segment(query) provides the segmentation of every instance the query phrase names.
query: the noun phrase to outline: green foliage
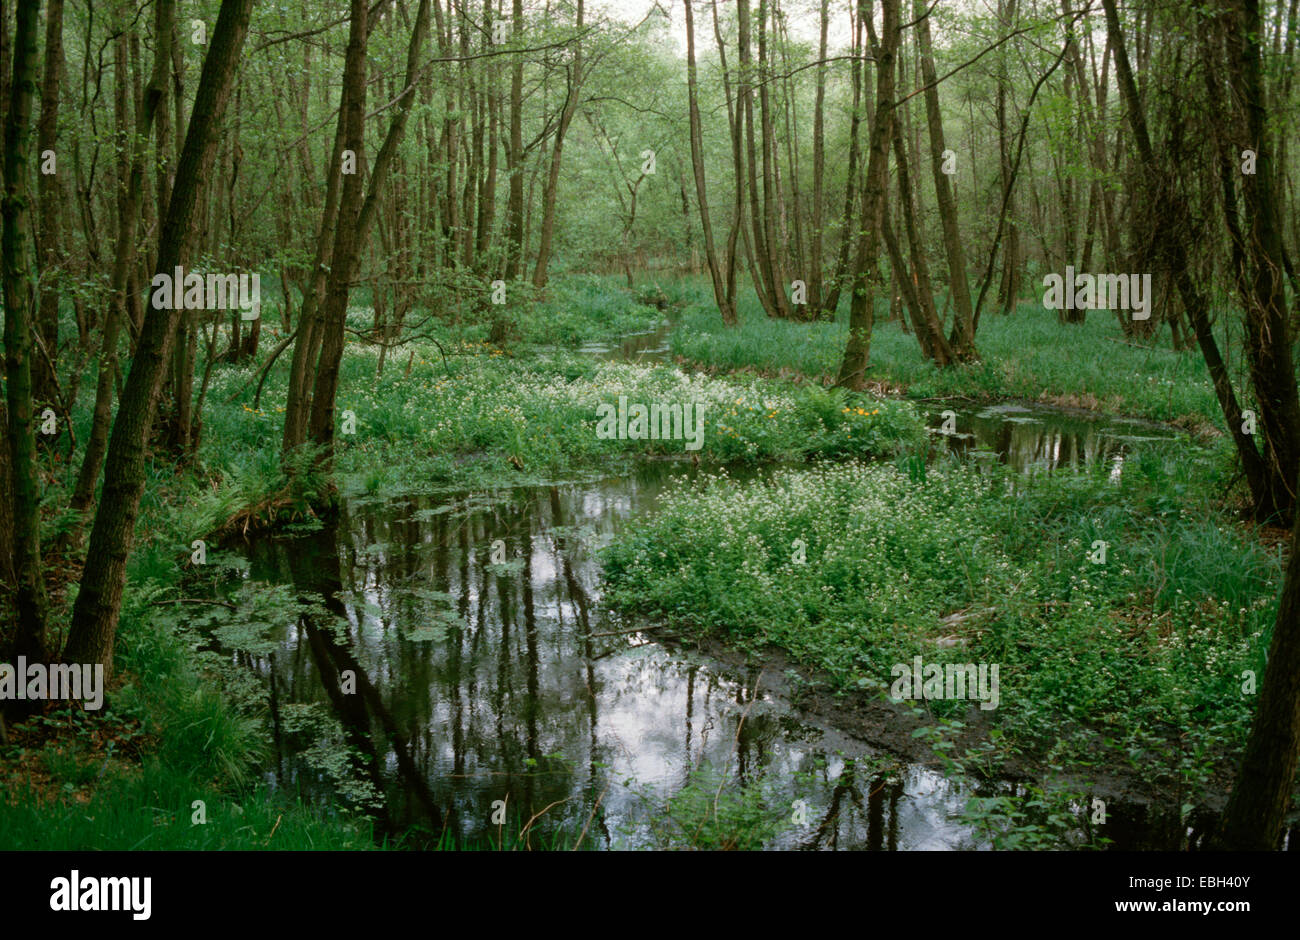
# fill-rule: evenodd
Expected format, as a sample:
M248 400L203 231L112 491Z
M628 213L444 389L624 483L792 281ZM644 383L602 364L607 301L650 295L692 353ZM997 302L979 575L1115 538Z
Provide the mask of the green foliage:
M762 781L752 781L742 786L731 773L708 764L690 769L687 782L647 815L645 821L651 843L660 849L691 849L711 851L752 851L762 849L776 836L790 825L789 803L770 793ZM643 795L647 802L659 804L653 796Z
M906 388L909 397L1040 400L1166 421L1178 421L1194 428L1222 426L1222 416L1202 359L1195 350L1180 352L1169 348L1167 337L1146 347L1131 345L1113 319L1094 312L1084 324L1060 325L1054 312L1026 302L1011 316L993 315L982 317L976 343L983 361L941 369L923 359L916 338L888 320L887 302L879 299L868 379ZM814 379L831 380L837 374L847 335L847 320L844 312L833 322L796 323L767 318L756 311L747 311L739 328L725 329L718 314L701 300L684 312L670 342L675 353L691 361L731 369L754 369L769 373L792 372Z
M1035 750L1048 760L1092 763L1124 753L1147 731L1161 731L1159 748L1142 747L1148 761L1174 759L1183 745L1162 729L1214 724L1227 747L1242 740L1252 701L1239 691L1243 669L1261 670L1282 572L1278 558L1248 546L1243 536L1202 507L1160 511L1161 494L1137 473L1110 484L1103 473L1030 479L960 467L931 467L922 479L892 466L850 464L778 472L769 484L742 486L721 478L666 494L655 517L632 524L604 552L610 602L683 626L715 629L752 644L775 644L827 672L838 685L889 688L892 666L921 653L927 662L1000 663L1001 705L983 714L1006 732L1005 746ZM926 703L938 715L961 715L969 703L937 700ZM1093 564L1088 557L1096 539L1110 543L1107 564ZM1190 777L1205 777L1210 760L1187 767ZM806 563L798 562L795 539L806 545ZM1219 548L1211 558L1200 551L1208 544Z
M257 715L227 699L212 675L200 667L211 660L195 656L175 630L177 619L161 615L153 603L163 592L156 584L128 588L121 625L117 666L128 681L109 695L102 713L74 712L71 734L63 720L49 720L60 736L40 752L43 766L59 785L63 797L55 801L30 773L20 772L0 802L0 843L14 850L255 849L363 849L371 846L369 823L364 819L314 807L300 801L295 793L273 790L255 781L253 770L265 753L268 739ZM192 824L195 799L205 802L207 824ZM4 758L23 768L21 750L12 747Z

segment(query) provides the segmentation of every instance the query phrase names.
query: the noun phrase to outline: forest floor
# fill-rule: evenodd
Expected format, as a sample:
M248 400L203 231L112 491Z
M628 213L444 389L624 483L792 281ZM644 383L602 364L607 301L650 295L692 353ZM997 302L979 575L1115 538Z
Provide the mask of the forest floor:
M50 713L12 729L0 770L16 782L0 812L0 843L9 848L339 848L373 844L369 822L264 786L256 770L264 752L261 706L199 650L200 639L177 630L191 543L265 528L310 527L323 495L375 498L608 476L647 456L682 455L682 442L603 439L593 433L597 405L618 400L708 402L702 465L795 463L768 486L720 481L669 496L654 517L636 520L607 552L608 600L740 651L779 654L816 677L808 702L861 719L888 690L891 663L1001 662L1002 699L1017 706L976 713L979 734L963 733L964 703L928 702L924 744L947 758L952 774L1128 765L1163 792L1187 795L1221 787L1224 768L1243 740L1251 708L1241 674L1261 671L1282 571L1276 539L1239 522L1214 396L1197 353L1133 346L1102 316L1071 328L1027 309L1011 318L988 314L981 323L979 364L940 371L926 364L897 323L877 323L872 354L874 384L899 396L843 395L821 385L839 366L845 323L789 324L743 309L743 327L728 332L708 306L703 281L663 281L653 303L640 303L605 277L557 280L546 302L520 314L518 342L501 348L486 342L486 327L452 328L389 358L380 376L376 349L349 344L337 410L354 412L356 433L340 437L335 477L283 472L277 446L288 363L278 362L255 402L252 365L214 368L198 459L192 467L153 464L120 627L118 677L103 713ZM1166 445L1138 455L1117 486L1100 470L1028 480L926 459L924 419L910 399L1037 400L1173 423L1195 433L1203 444ZM573 348L658 326L664 300L675 325L668 340L681 368L596 359ZM50 463L46 506L65 505L69 465ZM70 520L55 512L45 519L47 544ZM793 564L788 546L798 537L806 543L807 564ZM1107 565L1088 561L1098 540L1111 546ZM208 824L195 826L196 800L203 801ZM370 325L360 307L351 314L357 329ZM76 418L84 442L88 404Z

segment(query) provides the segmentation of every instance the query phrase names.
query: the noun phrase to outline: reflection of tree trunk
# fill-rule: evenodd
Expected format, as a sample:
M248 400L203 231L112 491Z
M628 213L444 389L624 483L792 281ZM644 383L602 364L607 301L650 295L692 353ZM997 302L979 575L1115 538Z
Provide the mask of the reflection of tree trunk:
M826 813L813 836L802 848L815 850L830 831L830 848L838 849L839 829L839 815L842 802L845 796L851 793L854 785L855 765L853 761L848 760L833 790L830 805Z
M434 829L444 829L443 816L429 788L426 776L412 758L410 746L361 663L344 642L336 640L330 627L317 625L309 615L302 621L319 676L351 744L371 757L367 768L380 794L388 790L379 774L386 761L376 750L370 735L372 715L390 742L404 788L419 799ZM296 589L304 593L319 594L326 609L340 622L347 623L347 610L338 596L342 589L337 528L330 527L322 530L313 537L314 552L291 555L291 572ZM344 671L352 671L356 678L356 694L346 694L342 691L341 676ZM391 824L391 808L385 801L385 819Z

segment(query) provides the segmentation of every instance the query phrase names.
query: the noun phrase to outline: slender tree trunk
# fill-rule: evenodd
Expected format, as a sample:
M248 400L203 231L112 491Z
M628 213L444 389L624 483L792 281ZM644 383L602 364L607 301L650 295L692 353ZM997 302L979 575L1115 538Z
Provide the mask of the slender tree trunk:
M505 280L510 281L519 277L522 271L524 212L523 141L522 136L522 106L523 56L521 52L515 52L512 57L510 101L510 137L507 155L507 170L509 177L509 188L507 218ZM518 48L523 46L523 0L512 0L512 36Z
M687 73L690 146L696 194L702 226L706 257L714 292L714 296L724 323L730 327L738 322L737 314L727 294L727 288L715 248L706 184L701 121L698 103L696 54L692 0L684 0L685 6L687 46Z
M344 342L347 301L358 271L360 252L377 215L380 199L415 99L419 73L419 58L428 27L430 0L421 0L408 50L406 80L387 133L376 159L363 203L361 199L362 174L349 175L344 181L337 229L323 311L323 333L312 399L309 433L313 441L325 447L323 458L332 457L335 406ZM365 62L365 35L355 44L350 40L345 67L345 80L354 90L349 98L345 139L359 155L364 144ZM354 0L353 14L366 21L365 0Z
M833 319L837 311L842 288L848 269L850 251L857 230L854 223L860 158L860 131L862 110L866 107L863 92L863 78L864 74L862 33L863 29L862 10L869 10L869 5L859 0L859 13L855 23L851 76L853 103L850 121L846 187L841 238L838 256L828 295L824 302L823 314Z
M56 401L59 330L59 278L62 259L60 221L60 189L57 173L42 172L38 176L40 212L39 219L39 238L41 290L37 323L37 337L43 349L33 356L33 393L35 401L52 402ZM37 135L38 164L43 161L45 152L56 152L59 102L63 67L63 0L49 0L46 13L45 60Z
M106 675L111 674L116 630L126 573L145 476L145 451L181 311L150 306L111 434L105 467L105 482L91 536L64 657L68 662L103 663ZM182 260L181 251L193 233L200 199L211 170L219 132L251 16L252 0L223 0L205 60L159 243L157 273L170 275Z
M762 242L767 256L761 267L768 281L768 291L776 316L789 320L793 316L786 292L788 283L782 258L784 252L782 239L778 237L776 225L779 214L780 191L775 179L776 151L772 115L772 104L769 89L769 59L767 33L767 0L759 0L758 17L758 62L760 119L760 135L762 150ZM758 200L756 189L753 199Z
M909 165L919 165L920 160L910 161L905 151L904 139L909 123L906 103L898 115L898 132L894 134L893 145L898 173L899 200L911 256L911 283L904 289L912 296L910 305L914 312L913 320L918 337L924 333L928 343L930 356L938 366L945 367L956 361L955 351L944 337L943 324L935 305L931 276L925 254L924 239L917 216Z
M929 134L931 164L948 263L949 283L954 311L954 320L949 341L953 356L959 360L969 360L977 357L974 342L975 337L972 302L967 274L966 259L959 226L957 205L948 176L943 170L946 146L938 95L937 76L933 61L929 20L923 0L914 0L913 9L918 20L917 30L922 78L926 89L924 95Z
M1162 167L1157 164L1147 128L1145 114L1127 55L1125 40L1120 25L1115 0L1102 0L1115 63L1118 83L1140 160L1155 204L1154 217L1158 222L1154 238L1163 249L1188 316L1191 321L1218 399L1243 467L1257 514L1264 513L1271 507L1268 471L1252 437L1245 432L1242 412L1209 320L1204 299L1191 280L1187 260L1187 249L1180 232L1173 228L1174 220L1184 217L1181 208Z
M533 285L539 289L545 287L548 279L547 272L552 250L556 204L556 200L564 139L577 108L584 79L582 46L581 39L577 39L568 86L568 93L556 127L552 155L543 194L543 216L538 254L533 277ZM584 0L577 0L576 29L580 34L584 26Z
M113 380L118 364L117 351L122 325L127 315L125 295L129 271L135 263L137 222L142 199L148 142L154 120L166 113L167 84L175 0L158 0L155 9L155 57L151 77L131 142L128 176L120 181L122 192L119 210L116 248L110 280L109 301L101 344L92 426L71 501L71 508L80 516L68 536L69 545L81 535L81 516L90 509L107 447L113 396Z
M41 563L40 526L41 487L38 475L31 367L33 322L34 280L28 255L29 185L31 150L31 115L36 86L39 3L31 2L18 5L13 48L13 77L4 128L4 181L1 259L3 267L4 337L9 442L12 449L13 563L16 570L16 595L17 630L13 652L43 663L48 657L45 632L48 610Z
M743 131L747 181L750 205L750 248L752 253L751 278L764 309L769 317L781 317L781 311L771 289L774 279L765 233L764 217L761 207L757 176L758 161L754 135L753 98L754 65L750 49L750 21L749 0L738 0L737 6L740 73L737 88L737 101L738 121Z
M864 190L862 229L858 242L850 312L849 334L836 385L858 391L865 387L865 373L869 363L874 314L874 286L871 273L875 270L888 174L888 158L896 123L894 104L896 59L899 41L899 0L882 0L882 34L876 46L877 78L876 103ZM870 14L863 2L859 7L870 26Z
M814 111L813 152L813 187L810 244L810 267L808 273L808 305L814 317L819 317L823 306L824 280L825 171L824 116L828 24L829 20L829 0L821 0L819 7L819 38Z

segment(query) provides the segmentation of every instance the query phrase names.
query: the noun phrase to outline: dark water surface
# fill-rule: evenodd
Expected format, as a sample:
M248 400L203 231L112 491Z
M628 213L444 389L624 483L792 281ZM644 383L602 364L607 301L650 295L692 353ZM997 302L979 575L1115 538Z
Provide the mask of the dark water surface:
M338 525L305 536L262 539L246 546L252 580L291 585L299 596L324 597L323 608L278 631L273 652L246 660L268 684L275 728L274 780L332 802L366 806L385 835L403 835L413 844L491 844L528 823L528 844L636 848L726 844L701 820L712 813L748 821L728 828L753 834L753 844L771 848L956 849L988 847L982 836L956 820L970 794L931 770L879 753L849 735L806 718L760 670L728 667L638 631L650 624L618 618L603 607L597 550L630 519L651 513L665 487L700 472L688 464L657 461L624 478L440 498L348 505ZM1131 449L1172 432L1131 421L1094 419L1027 406L1001 406L955 414L955 433L935 437L960 455L984 455L1022 469L1069 467L1105 460L1119 467ZM1138 811L1111 806L1107 834L1129 848L1177 843L1178 823L1148 823ZM649 333L639 351L652 351L662 338ZM1010 784L991 786L989 794L1015 792ZM930 423L938 430L945 416L936 408ZM504 801L504 824L493 821Z
M453 506L405 500L349 512L341 527L300 538L262 540L250 545L251 577L337 598L329 606L342 629L308 616L283 632L274 658L255 663L274 684L277 709L314 704L338 718L350 743L370 759L349 770L371 782L385 831L398 834L414 824L473 844L497 839L492 802L502 800L514 829L545 809L531 829L535 845L548 845L558 832L571 842L586 828L584 844L613 848L664 847L703 840L688 804L692 794L711 800L720 783L735 813L751 811L769 819L807 818L762 841L769 846L913 849L975 847L979 840L951 820L966 798L935 773L882 756L841 733L801 720L758 669L738 671L654 641L601 607L599 565L592 554L628 518L651 511L657 494L690 467L655 462L628 479L516 490L501 499L468 498ZM300 755L304 742L282 735L275 773L281 783L345 793ZM348 669L356 674L356 694L343 694L339 677ZM505 564L492 563L495 539L504 542ZM667 800L676 793L682 803L666 814Z

